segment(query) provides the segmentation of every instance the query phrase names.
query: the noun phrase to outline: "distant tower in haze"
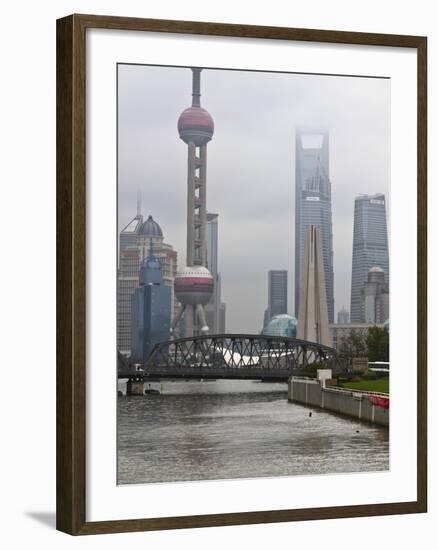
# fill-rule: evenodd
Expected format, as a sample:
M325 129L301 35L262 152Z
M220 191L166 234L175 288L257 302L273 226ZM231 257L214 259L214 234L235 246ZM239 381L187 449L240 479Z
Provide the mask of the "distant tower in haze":
M274 316L278 315L287 314L287 284L288 286L287 277L288 273L287 270L269 270L268 275L268 306L264 318L264 327L268 324Z
M376 266L383 270L386 285L389 285L389 261L386 217L385 196L381 194L359 196L355 199L352 266L351 299L350 315L352 323L364 322L362 310L361 292L367 282L369 270Z
M183 306L173 324L174 329L184 313L185 331L186 337L202 333L208 333L209 329L206 319L204 306L210 301L214 287L214 280L207 266L206 237L206 181L207 159L207 144L212 138L214 131L214 123L210 114L200 106L200 68L192 68L192 106L183 111L178 120L178 129L180 138L188 145L187 200L187 250L186 267L179 271L175 279L175 294Z
M297 338L331 346L331 341L327 308L327 303L325 291L325 280L322 248L321 229L316 226L310 225L306 230L304 245L303 260L301 266L300 303L298 319Z
M350 322L350 318L348 310L347 311L345 307L342 307L342 309L338 311L337 316L337 324L347 324Z
M311 225L320 227L324 268L325 286L329 321L333 323L334 315L334 284L333 261L332 215L331 194L331 183L329 177L329 136L327 131L297 130L296 134L295 179L295 316L299 312L301 268L305 246L305 239L306 229Z

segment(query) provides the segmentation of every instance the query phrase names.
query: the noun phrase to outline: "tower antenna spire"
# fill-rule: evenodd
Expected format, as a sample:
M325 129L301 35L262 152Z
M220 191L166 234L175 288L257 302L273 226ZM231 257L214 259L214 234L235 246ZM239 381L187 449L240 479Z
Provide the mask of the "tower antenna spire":
M192 107L200 107L200 98L201 94L200 89L200 74L202 70L201 68L192 68Z
M141 192L139 189L137 192L137 216L139 217L141 214Z

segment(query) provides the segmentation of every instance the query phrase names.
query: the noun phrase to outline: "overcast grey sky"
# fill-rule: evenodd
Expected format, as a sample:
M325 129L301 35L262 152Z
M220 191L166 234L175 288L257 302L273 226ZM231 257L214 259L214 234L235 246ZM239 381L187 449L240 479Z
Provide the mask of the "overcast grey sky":
M335 313L344 305L349 309L350 295L354 199L358 193L385 193L389 206L390 160L390 80L369 78L287 74L206 69L201 74L201 105L209 111L215 121L215 134L208 147L207 190L207 210L219 213L219 267L222 277L222 296L227 305L227 332L259 332L262 327L264 310L267 305L267 270L272 269L288 269L289 312L293 314L294 252L295 128L303 126L323 126L330 130L330 175L332 190L335 289ZM187 146L178 138L177 121L180 113L191 104L191 72L189 68L119 65L118 91L119 147L119 231L135 216L137 190L142 191L142 211L145 216L152 214L162 228L166 241L177 249L179 266L185 263L186 186Z

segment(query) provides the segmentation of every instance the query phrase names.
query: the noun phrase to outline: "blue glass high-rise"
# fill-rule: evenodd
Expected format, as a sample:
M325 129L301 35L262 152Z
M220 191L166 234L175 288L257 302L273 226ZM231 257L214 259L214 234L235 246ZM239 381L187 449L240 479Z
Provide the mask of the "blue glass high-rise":
M162 268L159 261L153 254L151 250L147 258L143 260L139 275L139 286L132 296L131 319L131 357L141 361L146 360L156 343L170 340L171 312L171 288L163 284Z

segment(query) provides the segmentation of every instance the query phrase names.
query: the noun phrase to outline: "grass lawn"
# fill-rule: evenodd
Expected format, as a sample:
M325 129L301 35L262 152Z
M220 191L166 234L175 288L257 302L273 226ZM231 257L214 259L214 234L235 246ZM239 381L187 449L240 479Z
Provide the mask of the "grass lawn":
M368 391L372 391L384 393L389 393L389 377L387 378L382 378L375 380L364 380L353 382L354 381L341 383L340 382L339 386L347 389Z

